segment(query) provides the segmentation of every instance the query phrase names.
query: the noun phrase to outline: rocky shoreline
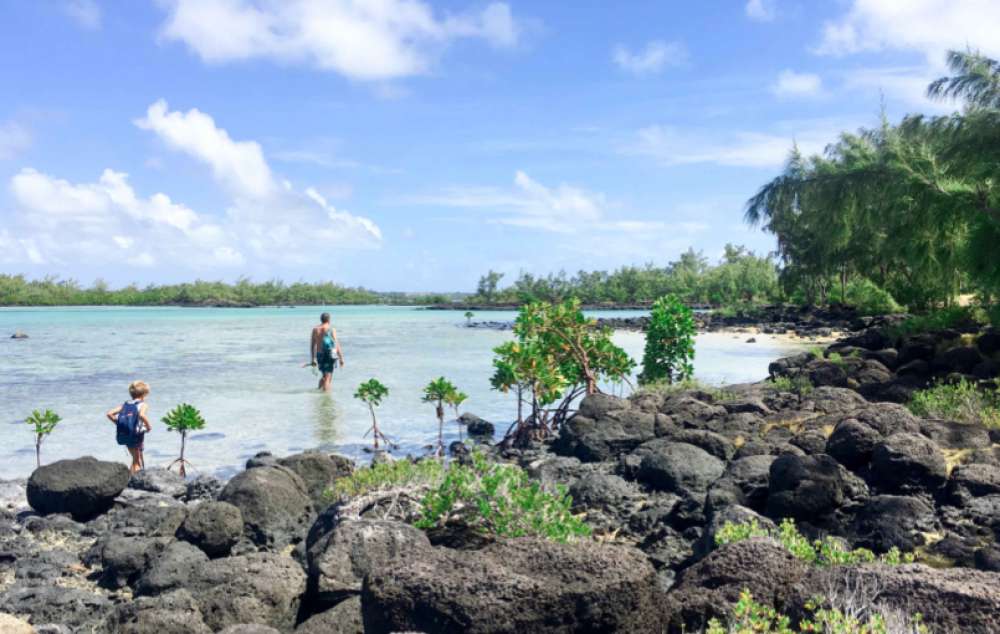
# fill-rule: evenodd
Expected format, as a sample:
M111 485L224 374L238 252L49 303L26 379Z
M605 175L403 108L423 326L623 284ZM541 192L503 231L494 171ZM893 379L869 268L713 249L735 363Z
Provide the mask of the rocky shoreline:
M839 307L820 308L774 305L743 312L738 311L732 314L709 311L694 312L693 316L699 332L730 332L754 334L786 335L811 339L828 339L847 333L853 333L888 322L901 320L905 316L864 317L851 308ZM630 317L606 317L597 319L598 324L617 330L644 331L648 328L649 316ZM464 327L497 330L510 330L514 323L510 321L482 320L464 323Z
M420 491L400 490L331 503L323 493L356 467L343 457L313 451L281 458L261 453L228 483L205 477L187 481L162 470L150 470L130 479L123 466L86 458L44 466L27 481L0 483L0 614L0 627L47 632L503 632L698 632L711 617L726 618L744 588L765 604L799 619L814 595L851 600L881 611L905 616L919 611L931 632L1000 632L1000 429L917 417L887 397L901 397L904 387L955 375L974 376L1000 359L1000 336L996 331L883 338L871 327L825 350L773 362L772 374L790 381L646 393L623 399L605 395L588 396L556 440L523 449L493 449L493 459L517 463L544 488L567 486L577 512L594 528L594 538L564 544L532 538L496 539L461 528L424 532L412 526ZM768 536L718 546L716 538L728 523L773 527L783 518L793 518L802 534L885 553L894 548L914 555L915 563L868 563L823 567L806 563ZM900 372L918 359L925 374Z

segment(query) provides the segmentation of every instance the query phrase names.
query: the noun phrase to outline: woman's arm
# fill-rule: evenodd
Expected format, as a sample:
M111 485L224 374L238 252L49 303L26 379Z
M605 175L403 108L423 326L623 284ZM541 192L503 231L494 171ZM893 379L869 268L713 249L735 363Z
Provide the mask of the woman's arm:
M145 427L147 432L151 431L151 425L147 416L148 410L148 404L142 403L139 407L139 417Z
M318 340L317 331L314 327L311 334L310 351L310 365L316 365L317 346Z
M123 406L119 406L111 410L106 413L106 417L113 423L117 423L117 416Z

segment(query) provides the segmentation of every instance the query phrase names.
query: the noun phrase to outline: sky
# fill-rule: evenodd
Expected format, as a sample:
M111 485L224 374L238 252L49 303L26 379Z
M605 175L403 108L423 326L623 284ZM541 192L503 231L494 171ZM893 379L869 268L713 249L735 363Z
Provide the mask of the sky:
M775 248L773 238L741 221L745 201L779 172L792 145L817 153L842 131L877 125L882 108L893 121L910 112L947 113L957 106L926 99L926 83L946 73L944 52L969 47L1000 57L1000 2L993 0L713 0L686 2L622 0L468 2L425 0L0 0L0 272L122 284L248 278L336 282L388 291L471 291L487 269L515 275L667 264L690 246L717 260L726 243L744 244L762 254Z

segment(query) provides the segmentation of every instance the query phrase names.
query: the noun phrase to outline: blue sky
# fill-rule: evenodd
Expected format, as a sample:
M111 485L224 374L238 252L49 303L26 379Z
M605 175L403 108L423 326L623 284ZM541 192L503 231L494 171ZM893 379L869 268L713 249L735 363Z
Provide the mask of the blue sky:
M714 259L730 241L768 252L774 241L741 222L744 201L778 172L794 139L805 151L818 151L842 130L877 124L881 103L894 120L907 112L947 112L954 105L928 102L922 95L928 81L942 74L944 51L969 45L1000 56L1000 3L983 0L851 0L824 2L785 0L720 0L700 2L438 2L434 0L38 0L0 0L0 272L108 280L112 285L204 279L330 280L384 290L470 290L485 270L543 273L671 261L690 245Z

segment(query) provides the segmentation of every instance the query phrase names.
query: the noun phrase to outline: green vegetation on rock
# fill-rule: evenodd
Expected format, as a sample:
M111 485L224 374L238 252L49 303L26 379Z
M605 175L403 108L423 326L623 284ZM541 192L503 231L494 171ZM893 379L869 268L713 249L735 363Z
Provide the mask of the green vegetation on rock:
M572 500L561 486L553 493L546 492L518 466L490 462L481 452L473 452L470 466L452 462L447 469L440 484L427 493L421 504L422 510L416 526L425 529L443 527L455 522L460 522L481 533L503 537L535 536L562 542L589 536L592 531L589 526L571 513Z
M333 487L325 493L325 497L334 501L346 498L351 498L375 492L405 487L433 486L439 483L445 472L442 460L428 458L419 461L399 460L380 462L354 470L350 475L337 479Z
M915 415L926 418L939 419L968 423L981 424L991 427L1000 428L1000 391L993 388L985 388L963 378L954 383L940 383L914 393L908 406Z
M794 556L811 564L822 566L847 565L879 561L886 564L896 564L913 562L913 554L902 554L895 546L882 556L877 556L870 550L862 548L850 549L841 541L829 536L824 539L811 541L802 535L791 518L785 518L776 531L760 525L754 520L737 524L727 521L715 536L716 545L720 546L753 538L768 537L775 539Z

